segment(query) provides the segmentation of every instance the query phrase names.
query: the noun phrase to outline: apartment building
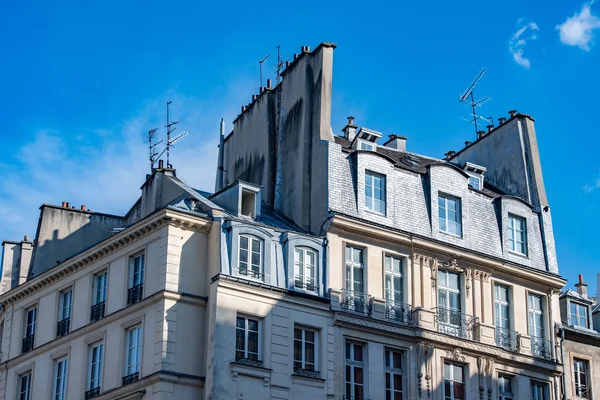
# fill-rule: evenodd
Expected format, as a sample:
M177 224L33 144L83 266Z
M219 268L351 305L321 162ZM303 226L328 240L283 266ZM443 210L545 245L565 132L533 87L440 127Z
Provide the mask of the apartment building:
M356 125L352 116L339 136L330 127L334 44L322 43L313 52L305 45L286 67L276 88L269 83L241 111L230 134L221 138L216 190L240 179L263 186L263 202L308 232L327 237L327 269L335 342L333 358L333 391L328 398L343 399L560 399L562 367L554 327L560 323L559 291L566 284L558 271L550 207L545 191L533 117L514 111L458 151L450 151L443 157L429 157L408 151L406 137L391 134L385 141L381 132Z
M143 182L142 195L125 216L113 216L71 207L67 202L60 206L42 205L35 241L3 242L0 325L1 334L0 399L197 399L266 398L277 393L292 393L324 397L329 376L333 337L331 314L326 294L324 239L301 231L291 222L260 206L261 187L240 181L212 195L192 189L177 177L174 169L159 167Z

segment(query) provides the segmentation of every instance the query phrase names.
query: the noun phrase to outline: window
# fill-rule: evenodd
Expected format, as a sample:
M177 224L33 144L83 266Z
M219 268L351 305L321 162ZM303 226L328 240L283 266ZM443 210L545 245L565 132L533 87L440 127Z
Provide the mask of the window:
M473 188L479 190L481 190L481 178L478 176L470 175L469 173L468 185Z
M386 194L385 180L385 176L366 171L365 176L365 205L368 210L384 214L386 213L386 202L385 198Z
M386 300L389 300L393 302L403 302L403 266L402 259L391 256L385 256L384 264L385 276L385 292Z
M139 255L132 257L130 261L130 266L129 287L131 288L136 287L143 284L144 276L144 264L145 258L144 254L139 254Z
M354 400L361 400L365 398L365 394L364 385L365 381L364 372L364 345L347 341L345 345L345 397Z
M106 301L107 279L107 272L104 272L94 276L94 286L93 303L94 305L102 303ZM143 269L143 264L142 268Z
M366 150L373 151L374 149L374 148L373 144L368 143L361 141L359 141L359 149L362 150Z
M99 389L101 386L102 373L103 353L103 344L99 343L91 346L89 352L89 375L88 390L91 392L97 389L98 393L93 394L99 394Z
M498 390L499 400L506 400L513 399L512 378L509 376L503 375L499 375L498 380Z
M438 195L438 202L439 228L442 231L456 235L460 237L462 233L461 226L461 220L460 199L455 198L443 195Z
M544 336L543 322L542 303L542 297L532 294L528 294L528 307L529 329L529 335L534 338L543 338Z
M509 215L508 222L508 229L509 249L524 255L528 254L527 253L527 246L526 219L512 215Z
M241 214L251 218L255 218L256 214L256 199L257 195L256 192L250 190L242 189L241 206Z
M31 393L32 375L31 371L27 372L27 373L20 375L19 380L20 384L19 385L19 400L31 400Z
M254 278L261 279L262 253L262 241L256 238L248 236L240 235L239 240L239 261L238 270L240 275L248 275Z
M294 372L305 371L315 372L318 371L318 364L317 360L318 354L318 349L317 344L318 336L316 331L299 327L295 327L294 332Z
M295 288L303 288L310 291L316 291L317 289L315 280L316 268L316 253L313 251L306 248L296 247L295 250L295 258L294 262L295 268Z
M574 302L570 302L570 319L571 325L580 327L584 328L588 328L588 306L580 304Z
M349 291L362 294L364 291L364 279L363 250L359 248L348 246L346 246L346 276L345 280L346 288Z
M386 349L385 352L386 396L386 400L401 400L403 397L403 352Z
M510 329L510 310L509 295L509 291L508 287L496 284L494 288L495 294L495 324L496 328L505 329L507 330Z
M72 305L72 290L68 289L59 293L59 310L57 328L57 337L59 337L69 333L70 324L70 320Z
M460 277L458 273L448 272L450 271L438 270L438 307L459 312L460 314L461 306Z
M546 394L546 389L547 385L543 383L536 382L532 382L531 385L531 400L545 400L547 399Z
M465 400L465 393L463 371L463 366L453 364L448 362L444 362L444 400Z
M34 345L34 340L35 336L37 313L37 308L33 307L25 311L25 318L24 337L22 343L22 353L28 352L33 349Z
M133 376L137 375L135 379L136 381L139 377L140 365L141 352L142 330L142 326L138 326L127 330L126 335L127 350L126 357L126 368L125 373L126 377Z
M588 366L588 362L583 360L578 359L574 359L574 371L575 395L581 398L590 398L590 388L588 385L588 373L589 369Z
M236 361L245 360L256 362L260 362L260 325L258 320L241 316L237 316L236 327Z
M66 390L67 392L67 384L68 362L68 358L64 358L55 361L54 370L54 391L53 400L67 400Z

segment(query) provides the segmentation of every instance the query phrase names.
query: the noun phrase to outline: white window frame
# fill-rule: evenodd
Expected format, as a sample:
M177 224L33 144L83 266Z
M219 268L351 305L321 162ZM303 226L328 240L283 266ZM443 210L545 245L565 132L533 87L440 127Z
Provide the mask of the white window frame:
M18 400L31 400L32 384L32 375L33 375L31 370L30 370L18 375ZM22 386L25 381L25 388Z
M72 305L73 291L71 287L66 289L59 292L59 309L58 322L62 321L68 318L71 318L72 309Z
M89 352L88 356L89 360L88 367L88 375L87 390L91 390L97 388L102 388L103 366L104 346L103 342L99 342L89 346ZM94 358L94 354L98 355ZM96 353L93 352L97 349Z
M444 270L438 270L438 288L438 307L442 307L462 313L462 275L456 272ZM448 281L447 277L451 275L457 276L457 283L458 288L451 287L447 283L445 284L441 283L440 275L445 273L446 277L446 281ZM451 307L450 302L450 298L452 293L457 294L458 302L458 308ZM446 299L446 306L442 306L439 304L440 292L442 293Z
M319 353L319 331L315 329L297 325L294 326L294 348L293 352L294 372L298 370L315 373L319 373L319 361L318 357ZM313 367L311 370L309 363L307 361L307 345L309 345L312 344L313 350ZM295 347L297 342L299 342L301 346L301 355L300 360L296 359ZM307 332L313 333L314 342L310 342L307 338ZM296 336L296 331L300 331L301 335L299 339ZM296 363L300 363L300 368L296 368Z
M591 393L590 374L589 361L579 358L573 358L574 390L574 395L578 398L584 398L589 399ZM585 378L586 383L582 388L581 380L582 374ZM578 391L581 387L582 391Z
M498 396L499 400L510 400L514 399L514 380L512 376L504 374L498 374ZM510 387L511 391L506 393L504 381L510 382Z
M438 193L438 226L439 230L445 233L459 237L462 237L462 203L461 199L455 196L445 194L441 193ZM448 200L452 200L455 201L456 207L455 211L456 217L456 221L450 219L449 215ZM450 229L451 223L455 226L456 232ZM440 216L440 211L443 210L443 216ZM445 227L442 227L442 219L444 222ZM443 201L443 205L440 205L440 201Z
M143 336L142 326L140 324L127 329L126 332L126 342L125 365L125 372L124 376L128 376L137 373L140 375L141 365L141 355Z
M528 332L530 337L538 339L545 339L546 331L545 325L544 306L544 296L529 292L527 295L528 321ZM532 299L537 298L540 300L540 310L535 309L532 305ZM540 325L538 328L535 316L540 315ZM539 337L535 334L537 330L541 330L541 334Z
M101 272L94 275L93 290L93 305L95 305L106 301L107 289L108 271L105 270ZM102 281L102 285L100 284Z
M347 399L360 399L361 397L355 397L354 393L357 386L362 388L362 398L366 399L368 398L366 381L368 381L367 377L366 358L366 352L367 346L362 343L348 340L345 342L344 353L345 362L344 371L345 378L344 381L344 392ZM363 383L356 383L354 379L356 369L362 370ZM355 346L360 346L362 349L362 361L355 360ZM347 385L350 384L351 393L346 393ZM347 367L350 367L350 377L348 377L346 373ZM347 346L349 345L349 352L350 354L348 358L348 351Z
M390 398L395 398L394 394L399 392L402 398L406 391L404 390L405 386L404 363L406 352L386 347L384 350L384 361L386 380L384 384L388 383L387 382L387 376L389 373L390 388L385 387L386 396L389 390ZM394 375L400 375L402 382L402 387L399 389L395 387L394 382ZM394 359L394 353L400 354L401 361L401 365L397 366L393 363Z
M375 213L380 214L385 216L387 209L387 194L386 175L367 170L365 173L365 187L364 191L365 201L365 208L369 211ZM382 199L376 198L375 193L375 178L379 178L382 186L380 189L382 193ZM367 188L370 188L370 195L367 194ZM379 204L381 209L376 208L376 204ZM368 183L370 177L371 184Z
M528 252L527 229L527 219L523 217L508 213L508 218L508 227L507 225L508 233L507 237L508 239L509 250L518 254L522 255L527 256ZM522 222L523 230L518 230L516 222L518 221ZM522 241L517 241L517 235L519 232L521 235Z
M510 287L499 283L494 283L494 322L496 327L501 329L510 330L512 326L511 315L510 291ZM498 291L497 289L506 291L506 300L501 300L498 295ZM500 309L504 309L506 314L506 318L500 318ZM497 323L500 321L506 321L507 326Z
M315 292L318 290L317 281L317 264L318 262L317 257L318 253L314 250L310 248L301 246L296 246L294 249L294 283L296 288L302 289L311 292ZM308 273L310 264L308 263L309 257L308 257L311 253L314 261L312 265L312 277ZM302 259L298 258L300 252Z
M360 150L375 151L376 149L376 144L374 143L362 140L358 140L357 147L358 150Z
M23 338L28 338L26 337L34 336L36 332L37 318L37 306L38 305L27 308L25 311L25 319L24 323L25 325L24 330L24 334ZM31 311L33 315L33 316L31 324L29 322L29 315Z
M469 176L468 181L468 185L472 188L473 188L477 190L482 190L482 188L483 184L481 175L472 173L467 173ZM472 181L475 182L476 180L477 184L477 188L473 183L472 185Z
M130 257L129 266L129 284L128 289L144 284L145 274L145 252L140 252ZM140 259L141 261L139 268L135 261Z
M531 393L531 400L547 400L547 394L546 396L548 385L549 384L541 382L537 381L531 381L530 389ZM541 398L539 395L541 389Z
M384 291L385 299L394 302L404 303L405 299L404 276L404 258L389 254L384 254ZM394 262L399 262L399 272L394 271ZM399 278L400 282L400 287L396 289L395 278ZM397 296L396 292L399 292L399 299Z
M238 237L238 273L242 276L262 281L264 276L263 268L265 247L264 242L261 238L247 234L240 234ZM253 242L259 242L259 259L258 270L255 269L256 264L252 264L252 256L255 251L253 251ZM242 262L241 259L242 250L247 252L247 258L245 272L246 276L242 271L245 269L241 267ZM241 243L243 238L247 239L248 246L247 248L243 248Z
M589 306L584 304L569 300L569 317L570 317L569 321L570 325L585 328L589 328ZM572 318L576 317L577 323L575 324L572 323ZM572 308L574 304L575 308L576 314L572 314ZM585 320L585 324L582 326L580 322L582 318ZM580 315L579 312L582 308L584 315Z
M68 378L68 368L69 360L67 356L65 356L54 360L53 385L52 400L67 400Z
M364 294L366 285L365 280L365 267L364 262L365 250L366 249L350 245L345 245L345 259L344 282L346 290L355 293ZM359 259L355 261L354 250L359 250ZM359 291L355 290L355 287L358 282L363 288ZM360 270L360 282L356 279L358 278L356 269ZM348 259L348 249L350 252L350 259ZM350 279L348 279L348 271L350 271Z
M465 395L462 400L466 399L467 392L465 378L465 366L460 364L456 364L448 361L444 361L443 367L449 365L450 376L446 378L445 367L443 373L443 378L444 384L443 382L444 392L444 399L449 400L459 400L455 396L453 382L457 382L463 384L463 391ZM454 380L454 367L458 367L462 369L462 381ZM445 393L445 381L447 380L451 382L450 387L450 394Z
M257 317L240 314L236 315L236 322L235 326L236 328L235 353L235 357L236 361L241 360L237 358L237 351L243 351L244 355L243 360L247 360L253 362L262 363L262 320ZM249 357L250 354L249 349L249 333L251 332L249 328L249 321L255 321L257 324L257 331L251 331L257 333L257 349L256 360L251 360ZM242 330L244 333L244 349L237 349L237 334L238 330ZM244 328L239 328L237 324L239 318L244 320Z

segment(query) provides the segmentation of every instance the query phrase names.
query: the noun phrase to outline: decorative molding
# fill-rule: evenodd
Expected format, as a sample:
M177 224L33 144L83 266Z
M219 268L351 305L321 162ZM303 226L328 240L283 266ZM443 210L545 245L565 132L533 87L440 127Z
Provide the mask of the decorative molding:
M471 287L471 275L472 271L470 267L466 267L464 271L465 279L466 299L467 297L468 300Z
M431 395L432 387L431 389L432 373L432 361L434 348L432 344L427 344L426 347L426 377L425 375L427 390L427 397L431 399Z
M456 347L458 348L456 348L452 350L446 350L446 358L448 358L452 359L456 361L466 362L466 358L462 353L462 352L461 348Z
M423 374L422 369L423 371L424 350L424 344L423 342L419 342L417 346L417 364L419 373L418 374L417 380L418 394L419 398L421 398L422 394L422 382Z
M489 277L490 279L491 274L487 272L479 270L473 270L473 279L475 280L479 280L485 282L489 282Z

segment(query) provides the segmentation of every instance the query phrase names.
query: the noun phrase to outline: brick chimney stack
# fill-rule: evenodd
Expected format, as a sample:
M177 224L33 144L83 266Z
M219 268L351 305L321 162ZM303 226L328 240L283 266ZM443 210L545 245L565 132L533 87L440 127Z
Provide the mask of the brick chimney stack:
M344 134L344 138L345 138L351 141L355 139L357 126L354 123L354 117L349 115L348 119L348 123L342 130Z
M587 286L589 286L585 283L584 283L582 274L579 274L579 281L575 286L579 295L586 297L588 296L587 291Z

